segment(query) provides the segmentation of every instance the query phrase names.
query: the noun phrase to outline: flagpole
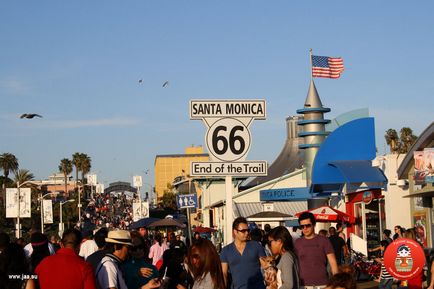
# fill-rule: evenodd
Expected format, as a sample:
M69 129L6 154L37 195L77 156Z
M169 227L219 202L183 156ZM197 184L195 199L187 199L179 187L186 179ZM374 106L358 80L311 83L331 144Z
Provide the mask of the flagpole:
M312 47L310 50L310 72L311 80L313 80L313 73L312 68L313 70L312 55Z

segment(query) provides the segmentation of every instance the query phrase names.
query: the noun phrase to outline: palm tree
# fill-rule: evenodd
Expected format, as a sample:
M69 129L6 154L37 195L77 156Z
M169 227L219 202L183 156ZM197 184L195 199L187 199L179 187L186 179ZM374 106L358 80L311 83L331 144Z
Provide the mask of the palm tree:
M17 185L19 181L20 184L26 183L24 182L29 182L34 180L34 176L29 170L23 169L19 169L14 173L15 177L14 180Z
M0 155L0 167L3 171L4 175L4 179L2 187L2 199L3 203L5 201L6 187L6 182L7 182L10 171L14 172L19 169L17 168L19 167L18 163L18 159L13 154L9 153L4 153Z
M388 129L386 132L385 137L387 145L389 145L391 154L392 153L394 153L398 152L399 148L398 149L399 142L399 138L397 133L395 129Z
M84 183L84 176L88 173L90 172L91 168L91 158L86 154L81 154L81 159L80 168L82 175L82 183Z
M400 149L400 153L407 153L415 142L417 138L413 133L412 129L408 127L403 127L400 131L400 140L401 144Z
M75 186L77 189L78 177L81 165L82 158L82 154L78 152L77 152L72 155L72 163L75 168Z
M67 194L68 194L67 185L68 176L72 171L73 170L72 161L66 158L65 158L61 160L59 167L59 171L63 173L64 177L65 190L64 193Z

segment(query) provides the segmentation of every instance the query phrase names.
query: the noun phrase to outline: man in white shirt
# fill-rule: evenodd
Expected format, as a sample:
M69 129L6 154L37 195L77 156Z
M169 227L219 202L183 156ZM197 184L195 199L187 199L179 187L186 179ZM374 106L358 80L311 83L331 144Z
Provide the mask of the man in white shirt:
M110 231L107 238L105 240L109 245L113 246L113 252L106 255L101 261L96 270L95 274L98 288L103 289L115 288L118 289L127 289L127 287L121 271L121 263L127 258L128 254L128 246L134 246L131 242L131 237L129 232L125 230L117 230L115 231Z

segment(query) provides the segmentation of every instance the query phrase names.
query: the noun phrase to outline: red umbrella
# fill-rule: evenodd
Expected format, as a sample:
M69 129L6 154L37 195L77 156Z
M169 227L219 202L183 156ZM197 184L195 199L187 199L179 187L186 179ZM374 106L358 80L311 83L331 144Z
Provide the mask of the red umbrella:
M193 231L198 233L211 233L216 231L216 230L212 228L197 226L199 227L194 228Z
M352 216L343 212L326 205L310 210L304 212L309 212L313 214L314 215L317 222L342 222L355 223L355 218ZM300 213L295 214L296 217L299 217L303 212L298 212Z

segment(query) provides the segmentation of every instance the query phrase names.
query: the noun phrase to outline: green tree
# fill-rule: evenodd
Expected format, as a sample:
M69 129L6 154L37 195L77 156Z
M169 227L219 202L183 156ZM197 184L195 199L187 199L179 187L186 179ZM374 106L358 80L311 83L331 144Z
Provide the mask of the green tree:
M417 138L418 137L414 135L412 129L408 127L402 127L400 131L400 153L405 153L409 152L411 147L415 142Z
M167 183L167 188L164 190L163 195L161 201L163 208L167 209L171 208L170 209L176 210L177 209L176 202L176 196L174 192L173 191L173 187L171 183Z
M91 168L91 158L86 154L81 154L81 159L80 168L82 175L82 183L84 183L84 176L88 173L90 172Z
M413 133L412 129L408 127L404 127L400 129L399 137L397 131L394 129L389 129L386 131L385 138L387 144L389 145L391 154L392 153L393 154L399 153L397 154L405 154L409 151L411 147L415 142L417 138Z
M68 194L67 186L68 176L72 171L73 169L72 165L72 161L66 158L65 158L63 159L62 159L58 168L59 168L59 171L63 173L64 177L64 178L65 192L64 190L65 195Z
M78 152L77 152L72 155L72 163L75 168L75 175L76 185L79 180L78 179L80 168L81 168L82 154Z
M26 182L34 181L34 176L29 170L23 169L18 169L14 174L15 176L14 181L16 186L18 183L22 184ZM26 183L25 187L27 185L27 187L31 186L31 184L28 185Z
M18 160L15 155L14 155L10 153L4 153L0 155L0 167L3 171L4 179L2 186L2 202L4 203L6 196L6 185L10 171L14 172L19 169L17 168L19 167Z
M397 133L395 129L389 129L386 131L385 138L387 145L389 145L390 151L391 153L395 153L399 150L398 146L399 142L399 138Z

